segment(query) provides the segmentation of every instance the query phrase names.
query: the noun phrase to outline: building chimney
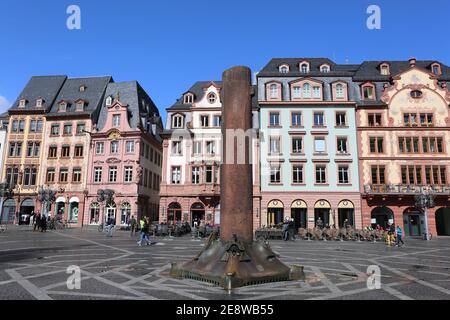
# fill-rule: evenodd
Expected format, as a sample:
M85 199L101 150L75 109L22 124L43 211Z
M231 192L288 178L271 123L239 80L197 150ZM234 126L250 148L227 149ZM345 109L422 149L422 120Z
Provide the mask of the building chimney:
M415 67L416 65L416 63L417 61L415 57L411 57L409 60L410 67Z

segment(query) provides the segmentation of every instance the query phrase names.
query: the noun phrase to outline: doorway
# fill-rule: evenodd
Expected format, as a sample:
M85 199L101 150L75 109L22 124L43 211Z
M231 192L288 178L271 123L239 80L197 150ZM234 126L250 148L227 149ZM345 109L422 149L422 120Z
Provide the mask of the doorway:
M384 229L388 227L389 223L393 223L394 221L394 216L393 211L389 208L384 206L382 207L378 207L373 209L371 213L371 224L372 228L376 228L377 226L378 225Z
M194 226L194 223L197 223L198 227L200 225L201 221L205 219L205 208L203 204L201 203L196 203L191 206L191 216L192 222L191 220L191 225Z
M291 218L294 218L295 232L297 232L299 228L305 228L306 230L307 224L307 209L305 208L292 208L291 211Z
M424 217L423 213L419 209L413 208L409 208L404 211L404 218L403 218L405 233L406 236L418 237L422 235L424 231Z
M437 233L438 236L450 236L450 208L441 208L437 210L435 214L435 218Z

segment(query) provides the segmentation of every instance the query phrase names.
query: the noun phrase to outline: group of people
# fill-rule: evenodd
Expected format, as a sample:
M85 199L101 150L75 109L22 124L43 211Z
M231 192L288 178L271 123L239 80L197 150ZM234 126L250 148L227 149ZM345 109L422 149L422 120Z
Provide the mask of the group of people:
M388 231L387 240L387 245L389 245L393 244L397 247L403 246L405 245L402 239L403 233L401 227L392 223L385 229Z
M45 215L41 215L38 211L38 213L33 214L30 219L30 223L33 227L33 231L37 231L46 232L47 228L47 223L48 219Z

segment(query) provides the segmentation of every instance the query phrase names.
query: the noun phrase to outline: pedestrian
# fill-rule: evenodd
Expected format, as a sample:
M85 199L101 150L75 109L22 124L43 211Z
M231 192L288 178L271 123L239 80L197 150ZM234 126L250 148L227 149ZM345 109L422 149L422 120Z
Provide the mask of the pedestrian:
M144 228L145 228L145 222L146 222L144 217L143 216L139 222L140 224L140 240L136 242L140 247L145 239L145 235L146 236Z
M324 228L323 227L323 222L321 218L319 217L316 222L316 227L318 227L320 229Z
M40 222L41 233L42 232L46 232L47 228L47 219L45 215L41 215Z
M113 218L111 217L110 217L107 222L107 232L106 236L108 237L112 237L113 235L114 228L115 226L115 222Z
M288 219L285 219L283 224L282 227L282 236L284 241L288 241L289 239L289 224Z
M402 239L402 230L400 226L397 226L396 229L395 234L396 232L396 247L399 247L400 245L400 241L403 247L404 243Z
M135 235L136 228L137 222L135 218L134 219L134 215L132 215L130 221L131 229L130 236L131 238L134 234Z
M387 241L387 245L389 245L394 244L395 238L395 226L393 222L392 224L388 225L387 230L388 230Z
M289 239L293 241L295 241L295 226L294 219L292 218L290 218L288 224L288 231Z
M41 218L40 213L37 213L34 220L34 226L33 231L39 231L40 226L41 222Z
M143 222L141 229L141 234L140 241L138 241L138 245L141 246L145 240L146 245L150 245L150 241L148 237L149 229L150 226L148 217L146 217L142 219L141 222Z

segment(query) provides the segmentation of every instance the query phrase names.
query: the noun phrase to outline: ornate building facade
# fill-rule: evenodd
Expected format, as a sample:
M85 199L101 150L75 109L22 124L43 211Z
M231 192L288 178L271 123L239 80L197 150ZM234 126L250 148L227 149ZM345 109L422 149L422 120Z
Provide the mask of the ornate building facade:
M261 175L262 215L261 224L267 226L281 223L286 217L293 218L297 228L313 227L320 218L325 225L341 226L348 223L358 228L362 227L358 171L358 152L356 134L355 94L352 76L356 66L352 65L338 65L328 59L312 58L287 58L285 59L272 59L258 74L258 100L260 107L261 134Z
M158 110L149 96L135 80L130 82L111 83L107 87L105 97L102 103L98 122L90 134L91 140L89 155L88 178L84 219L84 225L104 223L109 218L115 219L117 225L127 225L132 215L136 217L149 216L154 220L158 220L159 190L162 162L162 152L160 134L162 130L162 123Z
M164 159L160 197L160 221L183 221L191 223L203 220L207 223L214 224L220 223L220 164L222 160L221 149L221 113L222 107L221 96L221 82L217 81L196 82L186 93L180 97L174 105L167 109L167 116L166 129L163 134L163 155ZM259 141L256 133L252 138L252 148L254 192L254 225L257 226L260 213L259 164ZM259 126L258 108L255 95L253 102L253 127L258 130Z

